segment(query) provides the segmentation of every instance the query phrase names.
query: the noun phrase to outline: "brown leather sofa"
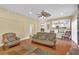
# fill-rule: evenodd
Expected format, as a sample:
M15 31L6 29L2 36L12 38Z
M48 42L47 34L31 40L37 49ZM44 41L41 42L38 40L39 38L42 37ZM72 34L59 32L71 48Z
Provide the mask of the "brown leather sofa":
M32 42L36 43L47 46L51 47L55 46L56 42L56 34L51 32L50 33L44 32L38 32L38 33L32 36L32 40L33 38Z

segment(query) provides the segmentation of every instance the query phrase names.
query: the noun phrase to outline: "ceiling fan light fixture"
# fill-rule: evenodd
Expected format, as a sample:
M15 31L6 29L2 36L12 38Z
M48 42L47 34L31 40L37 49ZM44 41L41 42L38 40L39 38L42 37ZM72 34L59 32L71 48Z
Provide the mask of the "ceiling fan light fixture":
M43 17L41 16L48 17L52 15L50 14L49 13L44 11L43 9L42 11L39 15L38 13L38 17Z

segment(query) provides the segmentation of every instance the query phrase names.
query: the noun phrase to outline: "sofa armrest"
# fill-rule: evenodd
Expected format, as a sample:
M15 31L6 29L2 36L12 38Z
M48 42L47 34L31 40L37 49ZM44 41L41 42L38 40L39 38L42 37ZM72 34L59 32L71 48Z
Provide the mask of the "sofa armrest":
M32 37L33 39L37 39L38 37L38 35L33 35Z
M6 38L5 40L3 40L4 45L5 44L9 42Z
M16 37L16 40L20 40L20 38L18 37Z

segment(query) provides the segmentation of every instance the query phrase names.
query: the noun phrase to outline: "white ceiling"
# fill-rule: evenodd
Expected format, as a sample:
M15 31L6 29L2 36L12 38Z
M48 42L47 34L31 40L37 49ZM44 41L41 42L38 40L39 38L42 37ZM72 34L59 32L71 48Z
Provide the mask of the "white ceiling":
M52 16L48 18L55 18L63 16L67 16L73 14L77 9L77 5L71 4L63 4L65 5L61 4L6 4L8 5L4 4L6 5L0 5L2 7L12 11L15 12L28 16L32 17L33 18L38 19L37 14L38 14L43 10L44 10L50 13Z

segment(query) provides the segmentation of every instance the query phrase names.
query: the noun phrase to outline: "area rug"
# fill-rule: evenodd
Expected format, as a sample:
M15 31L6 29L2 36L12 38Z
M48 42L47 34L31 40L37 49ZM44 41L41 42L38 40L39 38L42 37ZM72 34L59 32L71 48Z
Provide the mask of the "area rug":
M54 53L52 53L48 51L40 49L41 48L38 48L31 53L28 54L31 55L57 55Z

